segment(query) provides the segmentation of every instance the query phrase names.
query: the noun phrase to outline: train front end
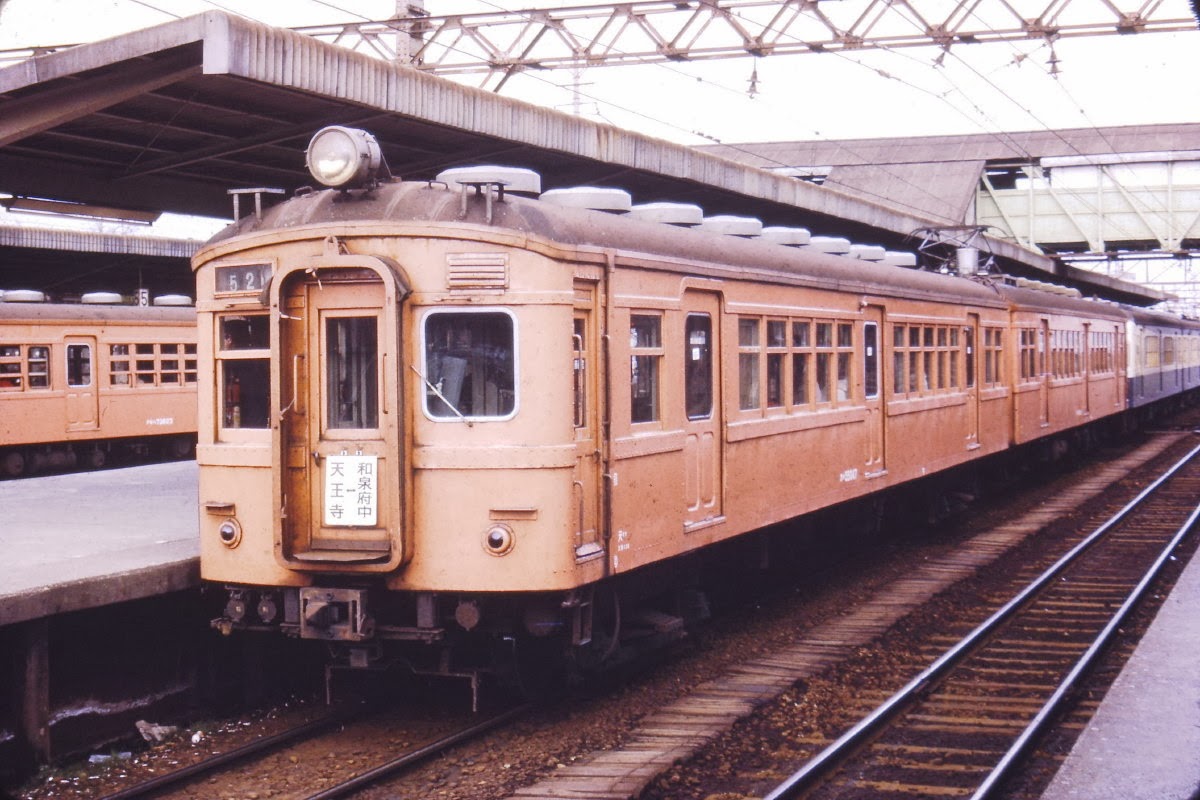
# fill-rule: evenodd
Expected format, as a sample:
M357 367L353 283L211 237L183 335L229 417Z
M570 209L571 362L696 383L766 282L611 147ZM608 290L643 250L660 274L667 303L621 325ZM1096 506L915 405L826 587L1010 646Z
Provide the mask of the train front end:
M505 211L445 185L372 181L305 193L241 220L196 255L200 372L200 520L202 578L226 593L218 630L272 632L325 642L342 664L361 667L401 660L417 671L456 671L447 654L485 666L494 660L487 650L522 637L579 644L587 627L571 597L605 570L600 546L580 558L576 429L571 418L574 292L570 270L520 244L525 240L492 220ZM362 143L348 130L332 145L353 150Z

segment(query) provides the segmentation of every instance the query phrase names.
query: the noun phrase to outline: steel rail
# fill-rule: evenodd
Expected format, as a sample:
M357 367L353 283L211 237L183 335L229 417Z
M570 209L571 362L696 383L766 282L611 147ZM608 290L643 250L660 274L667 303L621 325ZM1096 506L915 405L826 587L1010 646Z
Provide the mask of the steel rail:
M522 705L504 712L470 727L436 740L334 786L305 798L305 800L333 800L376 782L398 771L415 765L449 748L511 721L527 713L534 706L530 705Z
M1078 682L1116 633L1119 627L1134 609L1153 580L1157 578L1173 552L1200 518L1200 504L1198 504L1183 524L1176 532L1115 614L1070 671L1033 719L973 794L970 800L982 800L990 795L1002 779L1006 777L1035 737L1066 698L1067 694Z
M348 711L331 714L296 727L259 739L226 752L123 789L112 794L103 796L100 800L126 800L143 797L187 781L198 776L262 752L271 750L311 735L331 726L351 720L357 716L357 712Z
M1106 534L1200 453L1199 445L1183 457L1107 520L987 619L859 722L772 790L763 800L785 800L839 762L919 692L963 658L1010 616L1024 605L1085 551ZM1182 530L1186 531L1193 521L1198 509Z

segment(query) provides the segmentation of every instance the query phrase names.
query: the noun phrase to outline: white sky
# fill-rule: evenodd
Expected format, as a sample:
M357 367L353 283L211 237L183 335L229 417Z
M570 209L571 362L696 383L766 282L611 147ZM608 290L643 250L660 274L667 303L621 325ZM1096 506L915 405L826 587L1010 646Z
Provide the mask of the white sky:
M833 139L955 133L974 133L1196 121L1200 118L1200 30L1183 33L1062 39L1055 47L1061 73L1056 79L1048 73L1049 48L1040 43L957 45L939 68L932 64L940 51L933 48L773 57L617 68L593 68L582 75L585 116L683 143ZM396 0L0 0L0 50L94 40L215 8L235 12L273 25L292 26L386 18L394 12ZM502 94L570 110L572 73L562 70L513 79ZM551 0L498 3L487 0L425 0L430 14L569 5ZM1072 0L1075 15L1106 21L1110 14L1091 10L1104 0ZM1187 0L1164 0L1163 13L1173 17L1190 17ZM1039 13L1051 0L1019 0L1013 5ZM947 0L915 0L922 10L948 7ZM750 73L757 66L757 97L748 97ZM1114 0L1119 7L1139 8L1143 0ZM858 4L846 0L831 7L851 8ZM999 6L999 0L984 0L980 7Z

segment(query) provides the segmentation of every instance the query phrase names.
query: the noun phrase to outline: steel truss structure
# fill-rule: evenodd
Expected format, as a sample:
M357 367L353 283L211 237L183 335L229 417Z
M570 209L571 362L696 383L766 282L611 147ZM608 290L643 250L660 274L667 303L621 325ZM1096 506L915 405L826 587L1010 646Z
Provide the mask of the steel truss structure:
M1126 0L1134 8L1118 8L1118 0L954 0L638 0L557 8L437 16L426 13L421 5L410 5L393 19L296 29L317 38L442 75L483 74L482 87L499 90L511 76L525 70L606 66L855 50L936 47L1035 40L1050 43L1070 37L1196 30L1198 21L1165 0Z

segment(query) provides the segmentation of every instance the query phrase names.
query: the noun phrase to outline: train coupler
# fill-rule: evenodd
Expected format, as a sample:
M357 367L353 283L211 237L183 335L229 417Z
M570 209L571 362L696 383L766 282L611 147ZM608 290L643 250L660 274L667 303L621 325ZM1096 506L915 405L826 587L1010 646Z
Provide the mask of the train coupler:
M300 638L341 641L362 641L372 638L375 633L375 619L369 612L368 593L366 589L353 589L317 587L300 588L299 598L300 608Z

